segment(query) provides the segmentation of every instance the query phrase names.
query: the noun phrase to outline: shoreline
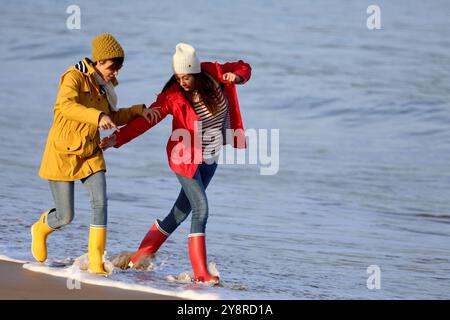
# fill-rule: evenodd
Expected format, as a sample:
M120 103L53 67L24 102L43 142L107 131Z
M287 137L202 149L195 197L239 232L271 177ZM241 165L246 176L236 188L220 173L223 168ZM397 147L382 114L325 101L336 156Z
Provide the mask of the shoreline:
M103 286L81 283L79 289L69 289L67 285L67 278L59 277L31 271L24 269L22 263L1 260L0 263L0 299L5 300L184 300L178 297L135 291Z

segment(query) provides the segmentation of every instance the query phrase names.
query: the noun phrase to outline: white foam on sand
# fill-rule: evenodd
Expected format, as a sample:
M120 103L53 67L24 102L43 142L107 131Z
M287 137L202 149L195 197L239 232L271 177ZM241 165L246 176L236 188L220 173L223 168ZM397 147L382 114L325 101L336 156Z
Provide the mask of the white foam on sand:
M188 271L184 272L183 272L176 276L170 275L166 276L166 280L171 281L169 282L183 283L187 284L189 283L193 283L194 281L194 276L193 272ZM208 271L211 275L220 277L220 274L215 263L213 262L209 262L207 267ZM199 283L200 285L211 286L211 284L209 283Z
M1 261L5 261L17 263L25 263L28 261L16 259L15 258L9 257L5 255L0 254L0 259Z
M87 254L86 254L76 259L72 263L68 261L66 266L62 261L58 268L35 262L29 262L8 257L4 255L0 255L0 260L22 263L24 268L30 271L37 272L53 276L67 278L67 285L68 289L72 289L81 288L81 283L116 288L126 290L144 292L154 294L163 295L193 300L217 300L221 298L218 294L210 293L201 293L190 290L182 290L178 291L164 290L141 285L126 283L109 279L108 277L90 273L87 269L88 262ZM105 270L114 272L114 268L111 262L105 260Z

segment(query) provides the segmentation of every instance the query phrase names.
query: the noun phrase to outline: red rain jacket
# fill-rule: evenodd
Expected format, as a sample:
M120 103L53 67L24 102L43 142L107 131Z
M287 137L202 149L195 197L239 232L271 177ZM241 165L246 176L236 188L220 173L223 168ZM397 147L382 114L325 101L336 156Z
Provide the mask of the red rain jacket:
M116 148L130 141L145 132L165 118L168 114L172 114L173 118L172 125L172 134L168 142L166 150L170 167L174 172L192 179L197 169L198 164L202 163L202 143L199 134L198 122L200 118L196 114L194 109L184 97L180 87L176 82L169 89L158 95L157 99L149 108L157 108L161 115L156 121L150 124L144 117L138 117L129 122L126 126L122 127L119 132L115 132L117 139ZM201 67L202 71L206 71L217 81L223 84L223 90L229 102L229 129L234 130L232 141L226 141L224 136L224 144L229 143L235 148L246 148L245 134L235 86L236 85L222 79L224 73L231 72L239 76L243 80L238 84L243 84L249 80L251 76L251 69L250 65L241 60L237 62L232 62L223 64L208 62L202 62Z

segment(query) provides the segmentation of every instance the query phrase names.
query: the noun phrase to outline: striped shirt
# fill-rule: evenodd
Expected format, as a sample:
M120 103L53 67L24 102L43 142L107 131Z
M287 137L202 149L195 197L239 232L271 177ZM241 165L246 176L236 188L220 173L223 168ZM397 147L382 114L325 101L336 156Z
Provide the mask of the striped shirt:
M219 111L214 115L209 111L204 103L198 95L194 94L193 103L193 107L196 113L200 117L202 140L202 147L203 159L210 159L215 157L221 150L223 143L223 132L229 109L228 101L219 83L217 83L211 76L207 75L213 80L215 88L215 97L219 104Z

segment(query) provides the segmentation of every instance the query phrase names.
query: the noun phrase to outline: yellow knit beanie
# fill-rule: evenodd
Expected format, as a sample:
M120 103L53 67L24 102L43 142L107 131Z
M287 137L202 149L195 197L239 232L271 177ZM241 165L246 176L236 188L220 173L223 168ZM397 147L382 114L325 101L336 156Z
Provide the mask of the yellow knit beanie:
M93 61L96 62L102 60L110 59L120 57L124 58L124 52L121 46L117 40L110 34L104 33L94 38L92 42L93 47L92 48L92 53Z

